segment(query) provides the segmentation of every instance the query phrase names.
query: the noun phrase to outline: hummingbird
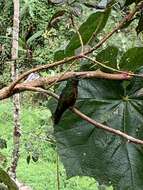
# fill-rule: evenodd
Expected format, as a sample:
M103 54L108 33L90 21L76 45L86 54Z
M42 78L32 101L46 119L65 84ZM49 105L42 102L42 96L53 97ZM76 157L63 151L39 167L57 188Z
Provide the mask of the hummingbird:
M65 87L62 91L59 98L58 104L56 110L54 114L54 124L58 124L60 120L62 115L68 108L73 106L75 103L77 98L78 92L78 85L79 79L77 78L73 78L69 80L68 80Z

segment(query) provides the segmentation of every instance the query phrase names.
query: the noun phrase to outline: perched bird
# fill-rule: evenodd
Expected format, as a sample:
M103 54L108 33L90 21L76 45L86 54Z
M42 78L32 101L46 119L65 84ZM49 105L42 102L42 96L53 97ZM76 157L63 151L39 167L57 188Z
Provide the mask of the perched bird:
M58 104L56 110L54 114L54 124L58 124L62 115L68 108L73 106L75 104L78 92L78 84L79 80L78 78L74 78L69 80L68 80L66 85L64 89L62 91L59 98Z

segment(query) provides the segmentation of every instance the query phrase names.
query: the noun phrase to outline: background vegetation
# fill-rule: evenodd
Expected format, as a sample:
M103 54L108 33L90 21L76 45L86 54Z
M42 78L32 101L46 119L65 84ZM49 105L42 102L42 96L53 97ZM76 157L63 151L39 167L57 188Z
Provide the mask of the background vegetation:
M60 186L61 190L109 190L115 189L116 190L142 190L143 182L142 183L143 170L142 163L143 157L141 145L132 144L120 137L115 136L94 128L73 114L67 112L62 119L59 126L55 126L55 134L53 129L52 114L57 104L50 97L46 97L39 93L35 94L29 93L21 93L21 117L22 133L20 151L20 158L17 169L17 176L19 180L30 186L35 190L53 190L58 188L58 176L60 179ZM142 1L117 1L113 0L109 1L101 0L103 1L45 0L20 0L20 21L19 44L17 66L20 74L29 69L79 54L82 48L86 51L94 47L121 21L131 12L135 9L138 3L143 3ZM142 91L143 87L142 78L134 76L130 81L118 81L100 79L80 80L79 87L79 94L76 105L81 111L99 122L103 123L128 134L136 138L142 139L142 113L143 98ZM143 55L143 7L137 11L132 20L127 20L124 25L117 30L113 36L95 51L91 57L104 64L91 64L91 61L83 59L76 61L69 66L65 64L51 69L39 72L39 77L46 77L69 71L94 71L99 69L110 74L115 72L125 74L124 71L142 75ZM11 73L10 75L13 14L13 2L8 0L2 0L0 3L0 88L7 86L11 81ZM11 98L10 99L1 101L0 110L0 164L2 168L6 170L10 165L13 146L13 115L12 117L13 108ZM54 92L60 93L65 84L60 85L56 85L49 88ZM83 48L79 37L83 38ZM57 161L59 153L61 161ZM79 29L79 36L77 30ZM49 87L44 86L45 89Z
M49 121L51 117L50 111L46 108L41 106L32 106L27 104L22 106L23 107L22 112L21 118L22 124L22 130L21 151L20 149L21 154L20 159L17 170L18 179L22 182L26 184L31 186L34 190L53 189L53 190L57 188L57 157L56 148L55 144L49 143L47 136L52 129ZM12 105L10 101L5 101L1 103L0 112L0 119L1 117L0 126L1 130L0 133L0 137L4 138L7 142L7 148L1 150L1 163L5 169L10 163L13 143L12 140L12 134L13 130L12 125L13 122L12 117ZM59 172L61 184L61 189L66 190L86 190L87 188L90 190L98 190L98 185L94 179L87 177L75 177L67 180L65 170L61 162L60 162L59 168ZM28 165L27 160L28 155L32 156L38 156L38 160L39 161L35 162L31 159ZM107 188L110 190L113 188Z

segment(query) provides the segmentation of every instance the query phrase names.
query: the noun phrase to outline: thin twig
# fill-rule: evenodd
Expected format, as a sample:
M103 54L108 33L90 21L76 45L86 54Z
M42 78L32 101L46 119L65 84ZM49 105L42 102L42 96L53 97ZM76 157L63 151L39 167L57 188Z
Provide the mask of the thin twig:
M18 79L11 83L9 87L9 92L15 87L17 83L18 83L24 78L28 76L29 74L39 71L46 69L52 68L56 66L62 65L62 64L70 62L83 57L81 56L83 55L76 55L78 56L74 56L63 59L64 60L57 61L53 63L40 66L39 66L35 68L31 69L24 73L19 76Z
M71 15L71 18L72 24L74 27L79 38L79 39L81 46L81 52L79 53L84 54L84 46L83 42L82 37L75 22L74 19L73 15Z
M143 74L136 74L128 71L124 71L116 69L112 67L110 67L92 58L85 55L83 55L83 57L91 61L96 64L101 66L102 67L110 70L111 71L119 73L128 75L129 76L133 76L141 78L143 78Z
M124 71L121 71L117 69L110 67L94 59L85 55L83 55L83 57L89 60L95 64L99 65L104 68L108 69L115 72L124 73ZM126 73L127 73L127 72L126 71Z
M57 78L53 83L48 86L47 90L51 88L53 86L62 78L63 78L66 73L70 70L74 63L73 61L66 70L58 77Z
M59 158L57 150L56 153L56 162L57 170L56 168L57 174L57 190L60 190L60 181L59 168Z

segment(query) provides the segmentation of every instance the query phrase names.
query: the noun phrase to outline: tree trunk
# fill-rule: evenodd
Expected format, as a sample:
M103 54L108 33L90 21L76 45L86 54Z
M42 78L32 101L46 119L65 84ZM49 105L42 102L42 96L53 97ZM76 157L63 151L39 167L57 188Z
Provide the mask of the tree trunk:
M14 122L13 139L13 147L12 160L11 165L9 169L9 174L10 174L12 178L16 179L16 170L19 158L20 140L21 133L20 132L20 96L21 95L17 94L13 96L13 110ZM12 79L13 81L17 78L18 72L17 67L18 49L19 28L19 0L13 0L14 8L13 25L13 29L12 44L12 48L11 55L12 59L11 70Z

